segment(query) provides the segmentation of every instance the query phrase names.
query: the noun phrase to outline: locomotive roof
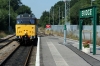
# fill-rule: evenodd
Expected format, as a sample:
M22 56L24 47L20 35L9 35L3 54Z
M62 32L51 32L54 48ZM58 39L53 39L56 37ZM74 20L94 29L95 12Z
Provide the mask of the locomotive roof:
M34 14L28 14L24 13L26 14L21 14L16 17L18 18L36 18Z

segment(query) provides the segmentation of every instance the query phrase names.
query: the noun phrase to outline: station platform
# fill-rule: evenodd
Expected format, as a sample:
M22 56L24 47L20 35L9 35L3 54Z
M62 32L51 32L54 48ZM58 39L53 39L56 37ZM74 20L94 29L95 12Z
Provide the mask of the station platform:
M53 36L43 36L45 37L40 37L40 43L39 50L40 54L38 55L40 55L40 59L39 59L40 61L38 65L41 66L100 66L100 49L99 51L100 47L98 45L97 47L97 54L95 55L92 54L94 53L87 53L89 54L82 52L82 51L78 49L79 43L78 41L70 39L67 39L66 44L63 44L63 37Z

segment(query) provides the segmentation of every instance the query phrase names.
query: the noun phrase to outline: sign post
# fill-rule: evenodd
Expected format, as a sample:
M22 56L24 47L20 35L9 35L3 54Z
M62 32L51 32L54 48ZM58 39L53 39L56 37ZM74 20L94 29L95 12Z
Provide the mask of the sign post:
M46 26L46 34L49 35L51 34L51 26L52 25L48 24Z
M92 19L93 27L93 55L97 54L96 53L96 29L97 15L97 10L96 6L91 6L93 7L83 8L85 9L80 9L80 10L79 14L80 12L79 17L79 49L82 50L82 23L84 18L91 18Z

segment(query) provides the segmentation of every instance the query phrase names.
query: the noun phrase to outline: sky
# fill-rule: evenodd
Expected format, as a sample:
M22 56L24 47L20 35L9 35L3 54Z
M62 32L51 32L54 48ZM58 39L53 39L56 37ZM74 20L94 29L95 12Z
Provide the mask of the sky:
M47 10L45 11L49 11L51 7L51 6L55 6L53 5L59 1L61 0L21 0L21 2L31 8L32 12L32 14L33 12L37 19L38 17L38 20L41 16L43 12L43 11Z

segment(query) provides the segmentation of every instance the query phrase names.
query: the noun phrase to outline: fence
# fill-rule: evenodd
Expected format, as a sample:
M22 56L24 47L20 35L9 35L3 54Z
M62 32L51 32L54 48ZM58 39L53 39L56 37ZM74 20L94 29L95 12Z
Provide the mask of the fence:
M92 39L93 31L93 25L83 25L82 38L83 39ZM78 37L79 37L79 26L77 25L68 25L66 26L67 30L66 29L67 33L68 34L71 32ZM64 25L51 25L51 30L58 32L62 32L63 34L64 30ZM97 25L97 38L100 37L100 25Z

